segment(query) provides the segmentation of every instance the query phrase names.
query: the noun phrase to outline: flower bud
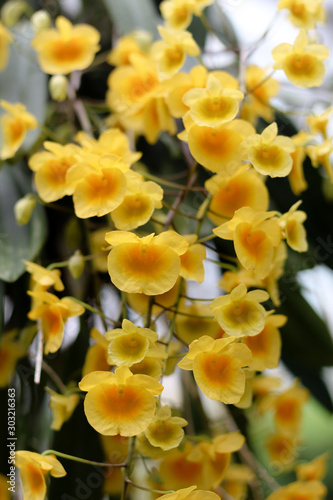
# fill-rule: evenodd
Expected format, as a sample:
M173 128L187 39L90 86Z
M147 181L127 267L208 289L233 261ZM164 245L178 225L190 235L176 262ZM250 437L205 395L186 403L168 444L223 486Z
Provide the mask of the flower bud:
M54 75L50 78L49 83L49 89L51 97L56 101L60 102L65 100L67 97L67 79L65 76L61 75Z
M78 279L81 275L84 269L85 263L85 262L84 258L82 254L78 249L70 258L68 262L68 267L70 272L73 277L73 278Z
M30 8L27 2L19 0L13 0L5 3L1 10L1 19L4 25L9 28L15 26L20 19L23 14L29 12Z
M16 220L19 225L23 225L27 224L30 220L33 211L36 205L36 197L31 192L25 196L17 201L14 206L14 212Z
M39 10L34 13L31 17L31 21L35 34L37 34L42 31L51 27L52 23L51 18L48 12L44 10Z

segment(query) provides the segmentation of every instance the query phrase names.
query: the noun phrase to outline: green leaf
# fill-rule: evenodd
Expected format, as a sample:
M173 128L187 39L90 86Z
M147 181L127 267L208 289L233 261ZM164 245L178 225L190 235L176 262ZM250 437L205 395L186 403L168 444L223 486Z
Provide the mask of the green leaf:
M128 33L134 30L140 29L148 31L156 38L158 33L157 30L157 25L161 23L158 13L154 4L151 0L136 0L134 3L133 0L104 0L107 9L114 24L121 35Z
M24 22L16 25L12 32L14 40L10 47L10 56L8 64L5 70L0 73L0 93L1 99L14 103L20 102L26 106L27 110L35 116L39 122L44 123L47 95L47 75L42 72L38 64L36 54L30 44L34 34L30 22ZM29 132L23 144L24 149L29 149L39 136L40 132L38 128Z
M25 266L21 259L29 260L33 260L39 252L47 236L47 230L45 212L41 205L36 206L29 223L24 226L19 226L16 221L14 214L14 204L29 191L30 181L29 177L24 173L20 165L13 167L4 164L0 172L0 279L6 282L12 282L25 272Z

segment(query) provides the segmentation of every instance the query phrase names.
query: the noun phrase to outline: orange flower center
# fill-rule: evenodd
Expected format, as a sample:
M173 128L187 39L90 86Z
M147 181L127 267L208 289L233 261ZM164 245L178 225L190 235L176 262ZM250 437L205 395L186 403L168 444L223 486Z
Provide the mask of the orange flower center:
M263 145L256 149L255 154L256 159L259 163L263 163L272 167L281 167L281 148L274 145L270 146L266 145Z
M233 377L233 372L235 368L235 363L231 357L227 354L219 354L214 353L210 354L204 354L201 361L201 368L208 382L215 386L221 387L222 386L228 386Z
M55 60L62 63L71 62L76 60L80 58L84 52L84 48L82 39L77 39L73 38L65 41L63 40L58 40L52 44L51 50L51 54L54 59Z
M172 65L176 65L181 62L184 53L181 47L179 46L174 46L174 47L166 49L165 53L165 57L168 62Z
M315 74L317 67L317 59L310 54L303 54L297 53L295 54L291 54L287 59L286 63L287 68L291 73L295 73L299 75L306 75L310 77Z
M47 306L42 316L43 329L44 333L50 336L54 336L59 334L62 329L63 325L62 317L57 307Z
M22 121L18 118L14 119L13 119L9 125L9 129L10 141L14 143L19 140L22 136L24 132L24 129Z
M170 470L171 478L178 482L182 485L195 484L202 474L203 464L198 462L191 462L186 459L186 457L182 456L170 464Z
M38 493L43 489L45 481L44 480L43 474L40 468L36 465L33 463L29 462L25 464L26 472L27 472L26 476L28 480L31 491L37 494Z
M184 21L185 21L188 15L188 9L185 7L186 6L176 7L174 15L175 17L179 22Z
M265 329L257 335L250 337L245 338L244 340L245 344L249 347L253 354L257 356L264 356L267 354L268 342L267 336L265 334Z
M229 182L229 184L223 188L217 193L213 197L210 207L211 210L217 214L220 215L231 218L236 210L244 206L249 206L249 202L251 197L251 194L247 186L244 184L235 181L233 182Z
M253 228L247 223L240 235L240 240L241 246L245 249L246 253L250 255L254 259L259 259L265 249L265 244L267 240L266 234L261 230L250 230Z
M61 185L65 183L66 179L66 174L68 170L73 163L69 161L63 160L62 161L56 160L51 160L45 164L44 168L47 172L48 179L50 183L57 185Z
M291 12L297 17L301 17L304 16L305 12L305 8L303 3L294 2L294 3L291 8Z
M300 412L298 411L300 410L299 405L295 400L288 399L288 400L283 401L279 404L278 405L276 409L276 415L279 421L283 421L285 424L289 423L293 423L298 417Z
M146 409L144 408L147 398L147 391L142 388L114 384L110 385L104 385L103 390L99 395L98 402L100 408L103 414L106 417L119 422L126 421L132 421L140 417L140 414Z

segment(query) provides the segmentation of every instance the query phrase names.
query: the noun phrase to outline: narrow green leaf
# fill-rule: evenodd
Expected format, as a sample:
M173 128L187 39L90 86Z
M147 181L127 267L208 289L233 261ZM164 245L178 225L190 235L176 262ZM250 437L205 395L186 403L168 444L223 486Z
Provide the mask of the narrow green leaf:
M6 282L13 282L24 272L25 266L21 259L29 260L33 260L39 252L45 240L47 233L46 219L43 207L39 205L36 206L29 223L23 226L19 226L15 220L14 211L14 203L28 192L29 192L30 180L24 173L20 166L10 167L4 164L0 172L0 279Z
M138 29L146 30L153 34L156 39L157 36L157 25L161 23L157 10L152 0L136 0L134 3L133 0L104 0L107 9L114 24L120 35L122 35Z

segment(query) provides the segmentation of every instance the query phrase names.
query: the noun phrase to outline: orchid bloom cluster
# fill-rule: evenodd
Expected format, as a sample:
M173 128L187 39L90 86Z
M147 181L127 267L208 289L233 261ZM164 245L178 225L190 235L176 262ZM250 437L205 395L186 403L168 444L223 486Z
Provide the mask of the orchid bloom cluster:
M87 24L73 24L60 14L54 24L37 32L31 43L42 71L51 76L50 82L68 85L58 106L73 105L82 130L76 130L70 141L56 141L53 134L31 151L27 162L33 177L36 203L56 208L65 199L84 234L86 244L66 261L51 263L25 261L31 304L27 317L34 329L29 342L24 344L15 329L1 336L0 386L7 386L19 359L27 355L34 336L41 347L38 356L60 353L71 317L89 326L90 340L80 378L65 385L55 373L55 388L46 388L52 418L51 429L58 432L83 402L87 421L101 439L105 460L100 466L112 467L112 477L104 479L104 493L121 499L134 498L135 487L146 491L147 497L168 500L191 500L246 499L250 488L255 493L259 481L266 485L257 498L269 500L324 500L326 491L323 480L327 458L325 454L306 464L297 464L303 409L311 394L298 380L285 389L268 371L279 367L282 344L280 330L289 319L280 312L279 279L284 275L288 252L307 252L308 244L304 223L307 217L298 200L284 214L275 210L266 181L287 176L295 196L308 189L302 168L305 156L333 182L330 154L333 146L326 130L332 107L318 115L308 114L304 128L291 138L279 130L271 100L278 95L281 85L268 68L259 67L246 60L239 75L205 66L200 47L188 29L193 17L200 17L207 26L204 10L215 0L163 0L159 8L164 22L158 28L160 39L155 41L148 32L136 31L122 36L104 59L113 67L107 79L105 102L109 116L98 119L99 129L83 127L89 117L76 94L72 98L71 73L90 71L101 45L98 29ZM290 21L300 30L293 44L282 43L272 50L272 68L277 78L280 70L299 90L322 85L328 49L307 32L326 20L322 0L280 0L276 8L288 11ZM43 500L47 494L47 474L59 478L65 475L66 454L52 450L36 452L19 450L16 455L25 500ZM271 465L296 471L295 481L280 487L275 479L268 480L250 451L245 432L238 429L233 416L234 408L251 418L269 412L274 427L265 444ZM143 136L151 148L165 135L183 154L188 166L184 185L152 174L144 164L145 153L135 150L138 137ZM23 104L1 100L2 160L14 161L16 155L21 155L25 137L40 124ZM196 435L190 408L177 408L164 397L165 379L176 372L195 401L213 401L220 410L219 421L207 416L206 434ZM119 301L118 316L112 319L106 307L96 299L83 297L77 285L77 296L66 295L66 284L90 273L94 278L103 276ZM192 297L192 285L207 282L207 263L218 270L219 297ZM0 23L0 71L5 71L14 34ZM200 193L201 199L194 215L189 215L184 201L189 193ZM136 479L137 463L140 456L146 466L145 482ZM177 223L177 217L188 217L188 229ZM200 185L199 173L204 172L206 180ZM215 260L208 258L208 250L215 253ZM86 463L90 460L69 457Z

